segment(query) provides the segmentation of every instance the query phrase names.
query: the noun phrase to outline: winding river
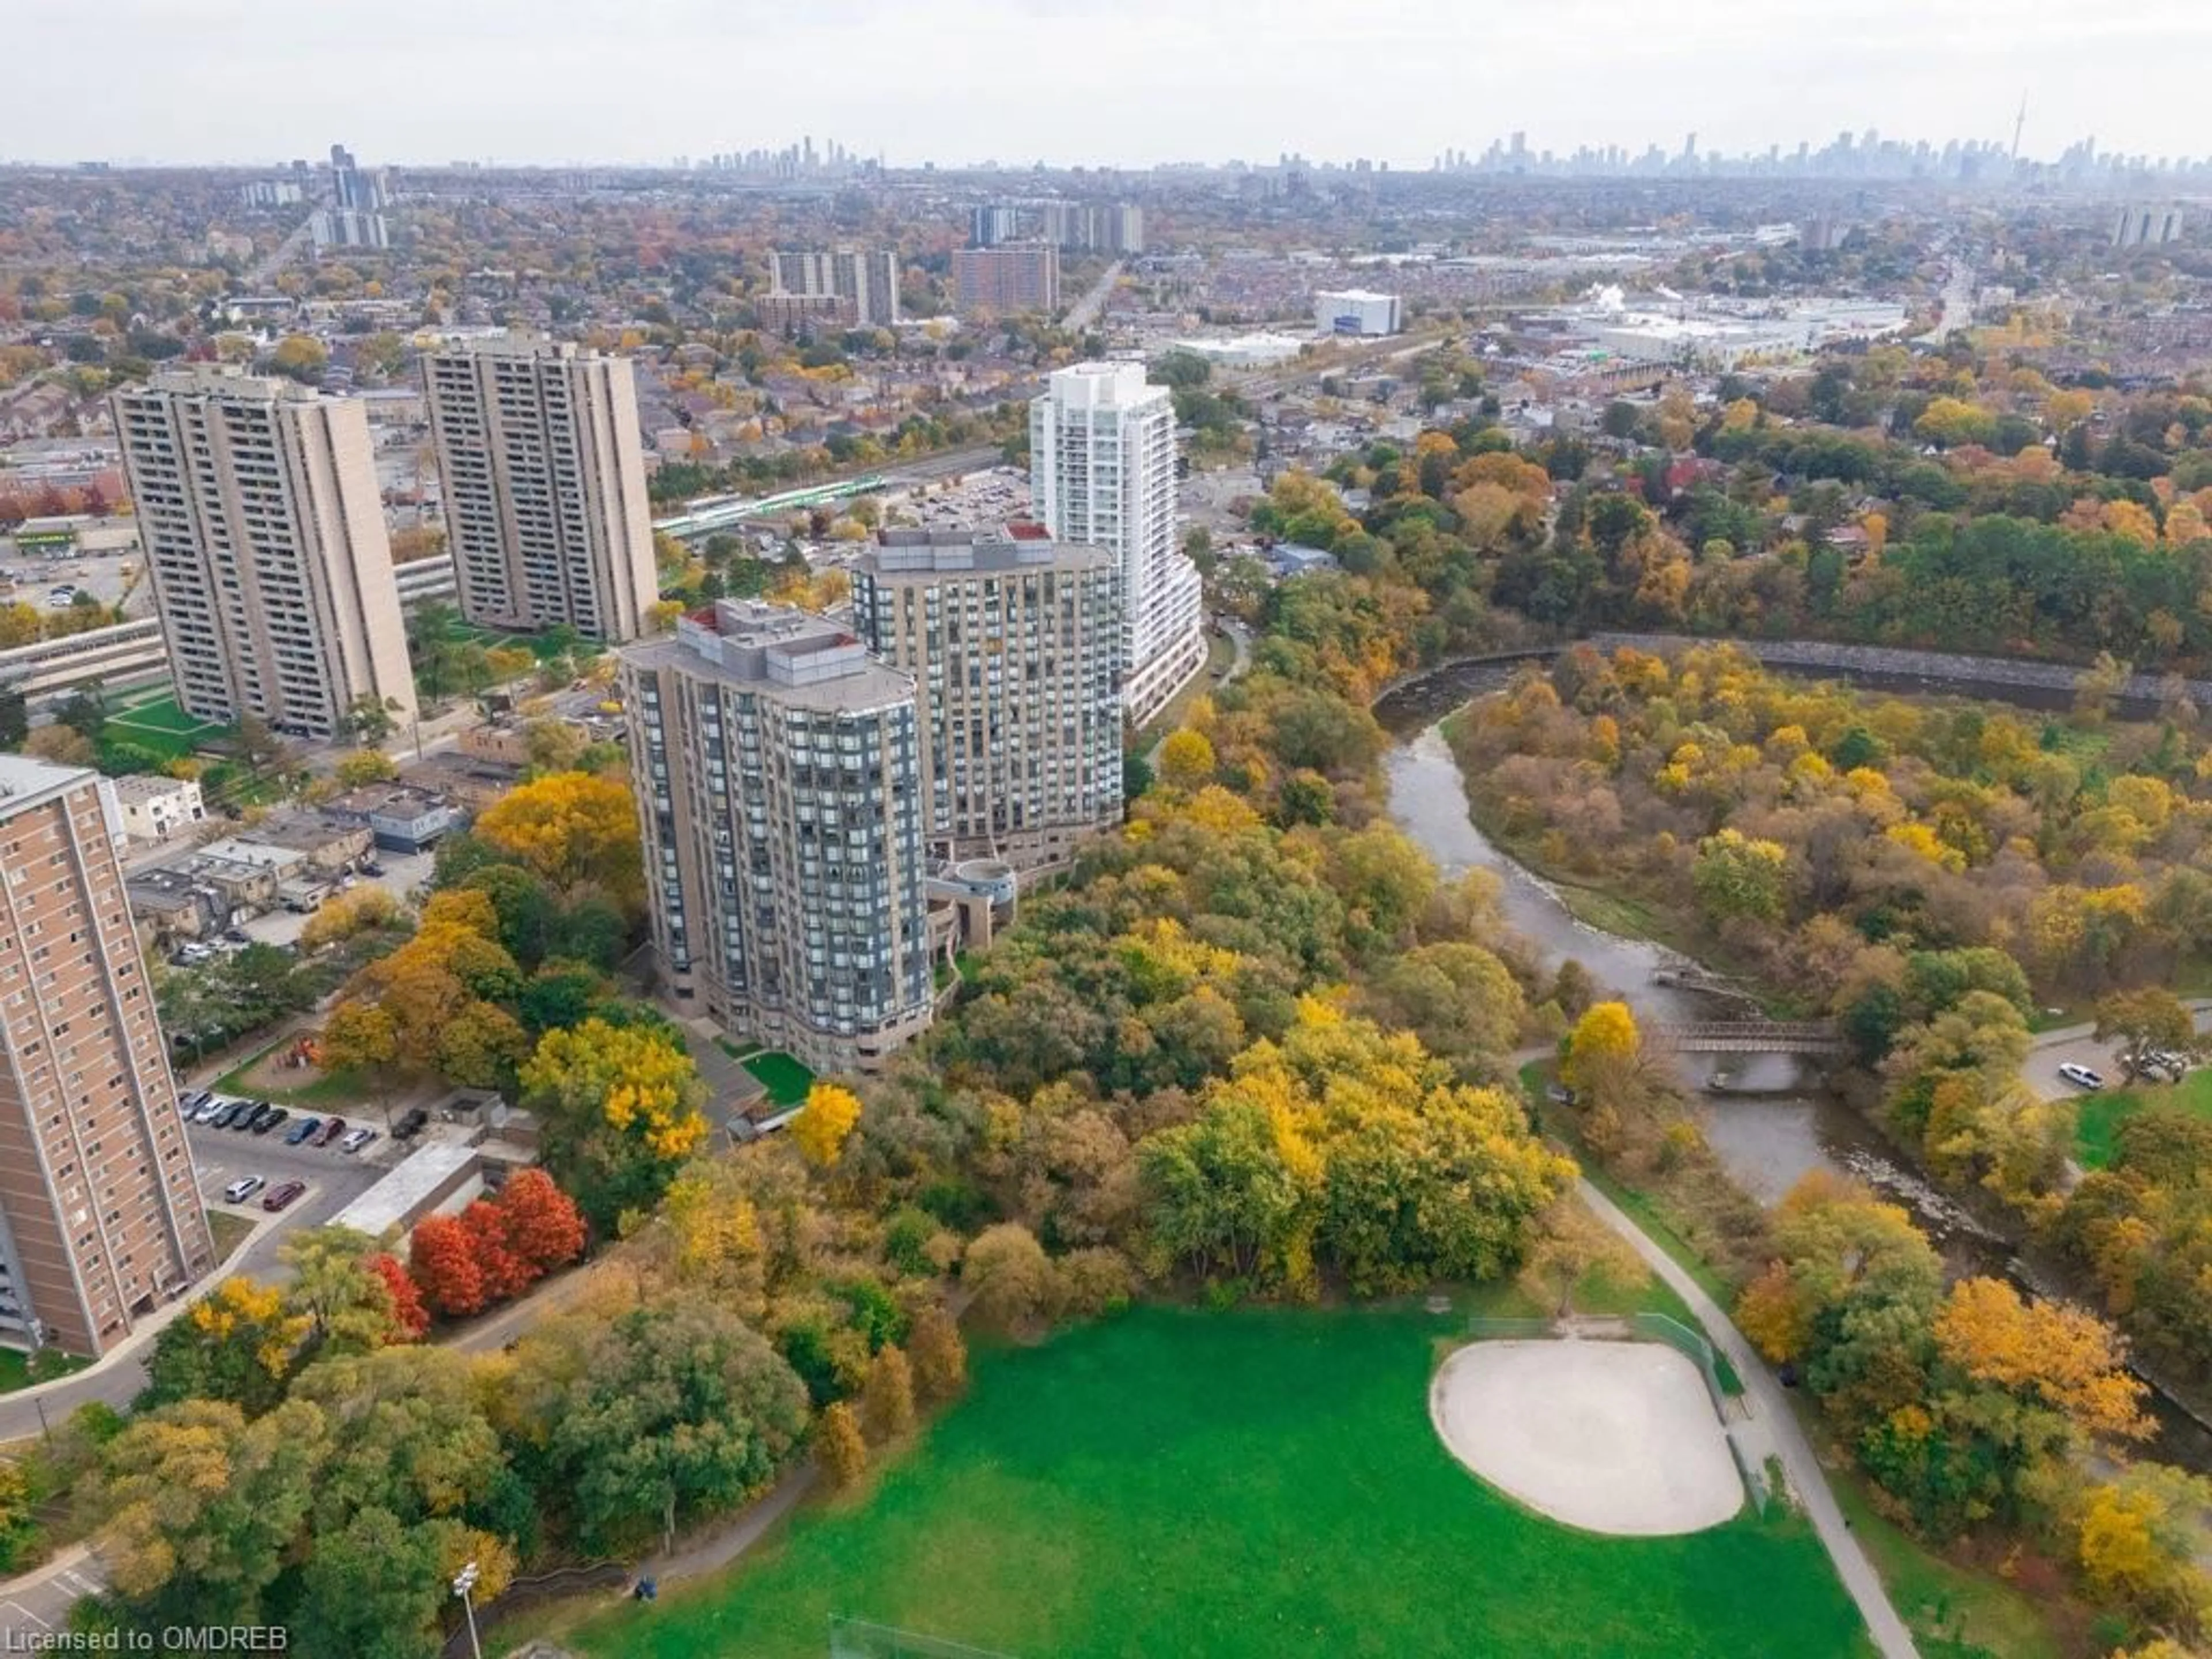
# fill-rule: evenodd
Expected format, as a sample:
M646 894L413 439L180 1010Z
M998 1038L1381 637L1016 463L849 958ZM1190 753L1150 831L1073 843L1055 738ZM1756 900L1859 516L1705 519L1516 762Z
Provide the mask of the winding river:
M1454 664L1395 689L1373 711L1395 741L1385 759L1390 817L1448 875L1480 868L1498 877L1504 919L1550 967L1577 959L1606 990L1626 1000L1646 1026L1727 1016L1707 994L1653 983L1654 970L1685 965L1685 958L1650 941L1618 936L1577 920L1555 890L1492 842L1472 822L1462 771L1440 728L1443 718L1470 700L1504 687L1517 662ZM1786 1056L1685 1055L1707 1140L1736 1182L1764 1204L1771 1205L1804 1175L1817 1169L1854 1176L1909 1210L1955 1273L2028 1278L2009 1245L1913 1170L1871 1125ZM2161 1431L2151 1455L2212 1474L2212 1431L2159 1393L2151 1401ZM1909 689L1994 697L1990 688L1923 683ZM1731 1085L1721 1092L1700 1083L1724 1069ZM2049 707L2048 698L2032 693L2002 699Z

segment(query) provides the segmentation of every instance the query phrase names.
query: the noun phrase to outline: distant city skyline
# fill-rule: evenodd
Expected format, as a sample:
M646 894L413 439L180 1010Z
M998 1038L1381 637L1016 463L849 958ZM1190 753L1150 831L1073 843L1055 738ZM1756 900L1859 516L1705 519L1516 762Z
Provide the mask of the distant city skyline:
M1694 130L1703 149L1732 154L1826 143L1840 131L2008 144L2022 92L2030 106L2022 155L2046 161L2092 135L2103 152L2179 158L2205 149L2195 79L2212 54L2212 15L2180 0L2123 0L2092 12L1999 0L1863 0L1845 15L1811 0L1774 0L1751 18L1717 0L1686 0L1661 15L1620 0L1575 0L1494 15L1454 15L1409 0L1377 0L1350 10L1308 0L1232 0L1203 9L1155 0L948 0L922 9L878 0L828 0L803 10L749 0L661 0L637 10L603 0L477 0L462 9L424 0L328 0L260 28L257 0L117 0L101 14L96 57L72 0L17 0L9 26L19 63L85 67L99 82L96 108L70 74L22 76L0 116L0 160L258 165L319 155L340 134L366 164L654 165L835 134L858 155L917 163L1145 167L1173 162L1271 161L1284 151L1421 171L1445 149L1481 150L1496 133L1525 131L1532 149L1675 148ZM1018 89L1046 87L1054 64L1081 65L1066 87L1112 120L1037 123Z

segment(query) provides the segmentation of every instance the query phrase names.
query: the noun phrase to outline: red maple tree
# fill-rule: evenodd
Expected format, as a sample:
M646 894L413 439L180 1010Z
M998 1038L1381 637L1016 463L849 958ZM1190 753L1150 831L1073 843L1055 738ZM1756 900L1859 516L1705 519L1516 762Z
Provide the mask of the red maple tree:
M574 1261L582 1255L586 1240L585 1222L574 1201L541 1169L523 1170L509 1178L497 1201L505 1219L508 1248L541 1273Z
M453 1217L431 1216L416 1227L410 1244L409 1271L429 1308L448 1316L464 1316L481 1311L489 1300L472 1231Z
M418 1340L428 1331L431 1318L418 1287L404 1266L389 1254L380 1253L370 1257L367 1266L384 1281L391 1298L393 1322L404 1340Z

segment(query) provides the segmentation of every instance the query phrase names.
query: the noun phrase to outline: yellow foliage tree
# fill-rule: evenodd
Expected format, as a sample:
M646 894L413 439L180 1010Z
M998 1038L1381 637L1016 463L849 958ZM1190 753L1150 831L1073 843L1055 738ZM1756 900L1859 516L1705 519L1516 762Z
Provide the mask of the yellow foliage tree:
M1203 733L1183 726L1168 736L1161 746L1159 772L1163 781L1176 788L1194 792L1212 781L1218 763L1212 744Z
M1573 1029L1561 1066L1562 1076L1571 1086L1580 1089L1594 1088L1625 1065L1633 1065L1640 1048L1640 1035L1632 1012L1625 1003L1615 1000L1594 1003L1583 1015Z
M592 773L553 773L520 785L486 809L476 823L476 835L489 844L509 854L563 891L594 884L624 902L635 903L642 895L642 872L638 823L630 789L619 781Z
M595 1016L572 1028L546 1031L520 1073L526 1096L576 1116L597 1112L611 1127L642 1142L656 1157L669 1162L679 1161L696 1152L707 1140L710 1127L698 1109L700 1089L693 1060L674 1041L656 1029L641 1026L615 1026Z
M2035 1395L2065 1415L2082 1433L2101 1437L2142 1438L2154 1425L2140 1407L2147 1389L2125 1370L2120 1340L2107 1324L2086 1311L2054 1303L2029 1303L2003 1280L1974 1277L1956 1284L1936 1322L1935 1332L1941 1353L1978 1381Z
M843 1147L861 1114L861 1102L852 1091L833 1083L817 1082L811 1088L805 1105L789 1126L793 1139L809 1164L825 1170L836 1164Z

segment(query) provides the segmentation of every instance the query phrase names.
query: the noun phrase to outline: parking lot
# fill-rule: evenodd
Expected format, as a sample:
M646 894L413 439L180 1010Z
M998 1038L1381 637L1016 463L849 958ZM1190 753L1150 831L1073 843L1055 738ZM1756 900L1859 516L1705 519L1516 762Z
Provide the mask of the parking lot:
M85 556L53 560L12 553L0 559L0 567L15 579L15 590L9 599L32 604L43 610L67 608L49 602L54 590L82 588L90 592L102 605L112 605L120 601L129 580L123 574L125 568L137 568L143 563L137 556ZM150 615L145 584L141 581L133 610Z
M2100 1075L2106 1088L2119 1088L2124 1082L2124 1071L2117 1056L2124 1045L2116 1040L2095 1041L2087 1026L2047 1034L2039 1040L2022 1066L2022 1077L2033 1091L2047 1101L2077 1097L2083 1091L2061 1076L2058 1067L2064 1063L2081 1066ZM2212 1008L2199 1007L2194 1015L2199 1032L2212 1031ZM2163 1076L2150 1080L2165 1081Z
M307 1190L283 1212L283 1224L257 1240L231 1271L264 1277L274 1267L283 1237L292 1231L325 1224L387 1172L397 1152L386 1133L362 1154L343 1154L336 1147L289 1146L283 1139L301 1117L297 1115L264 1136L188 1123L187 1130L204 1199L210 1208L257 1222L265 1216L261 1202L268 1189L292 1178L306 1182ZM261 1176L268 1186L240 1204L226 1203L222 1191L234 1182L246 1176ZM361 1121L382 1131L382 1114L371 1111L359 1121L348 1112L349 1122Z

